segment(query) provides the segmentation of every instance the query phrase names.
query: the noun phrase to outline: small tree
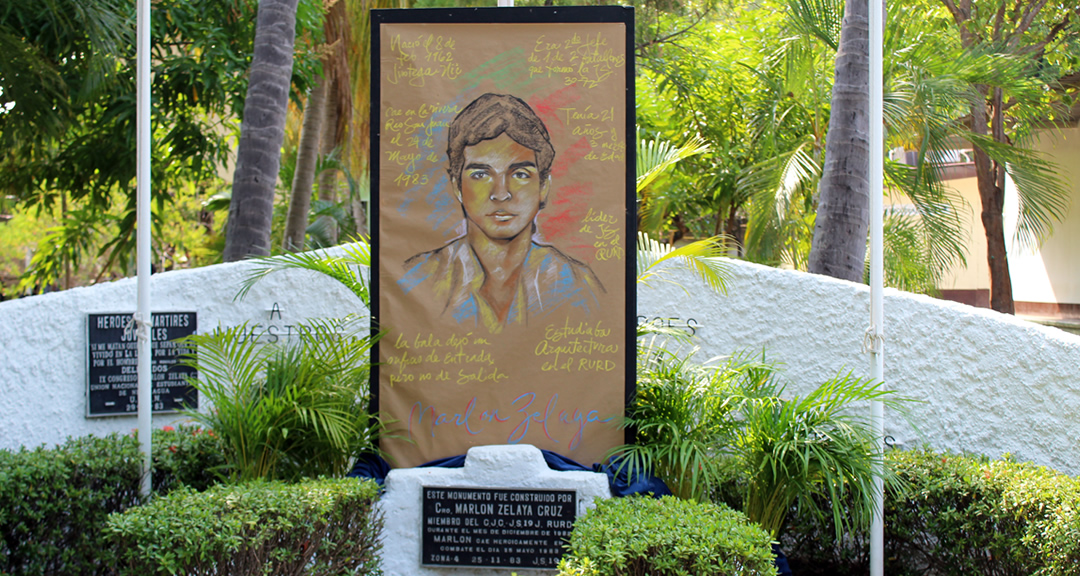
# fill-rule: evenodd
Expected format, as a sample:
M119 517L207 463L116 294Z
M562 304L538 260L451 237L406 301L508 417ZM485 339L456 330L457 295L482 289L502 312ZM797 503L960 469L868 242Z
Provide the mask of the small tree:
M1054 167L1028 147L1034 127L1055 117L1053 105L1070 92L1076 96L1080 87L1063 85L1066 76L1077 74L1076 51L1080 43L1080 6L1076 3L1049 3L1044 0L1016 3L998 0L975 4L970 0L941 0L951 17L962 49L969 52L991 53L1004 63L1020 64L1020 70L1008 65L1013 72L973 79L972 86L977 93L970 103L970 122L964 136L972 142L990 275L991 309L1006 313L1014 313L1014 301L1006 247L1006 233L1003 216L1006 173L1014 180L1020 200L1020 216L1017 237L1034 246L1051 232L1053 222L1063 218L1068 208L1068 196L1054 173Z

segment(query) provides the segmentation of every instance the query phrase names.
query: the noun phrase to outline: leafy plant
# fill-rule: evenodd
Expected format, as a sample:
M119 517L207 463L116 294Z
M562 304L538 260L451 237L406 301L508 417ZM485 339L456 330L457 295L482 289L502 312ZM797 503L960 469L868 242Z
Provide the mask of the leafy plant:
M652 239L642 231L638 234L637 284L647 286L655 280L672 282L664 277L670 270L687 269L692 271L717 293L726 295L731 266L720 258L726 256L729 247L725 239L719 236L701 240L675 248ZM681 264L675 267L659 265L674 262Z
M78 574L83 575L110 574L114 550L108 546L103 527L108 515L142 504L139 489L142 461L136 437L113 434L105 437L89 436L69 439L55 448L21 449L17 451L0 450L0 574L33 576ZM154 488L159 495L184 484L200 489L214 482L215 477L207 472L220 458L216 439L207 433L184 427L174 430L164 430L153 434Z
M815 495L827 496L833 504L831 513L839 535L841 528L869 521L874 506L872 481L884 468L869 421L850 409L875 400L884 402L889 408L900 409L900 401L878 383L854 377L849 373L835 376L805 395L783 400L783 386L773 377L755 382L760 386L755 390L745 390L737 410L739 425L731 448L740 466L748 472L748 483L744 499L744 512L777 538L791 507L797 504L808 506ZM850 508L841 505L849 491L854 497Z
M182 485L201 491L218 482L221 478L226 462L222 454L222 445L220 439L212 431L189 425L181 425L176 427L168 426L154 431L152 452L154 476L153 488L156 494L164 494Z
M228 574L234 576L273 574L313 575L364 574L377 573L378 536L382 521L374 507L380 489L374 482L346 478L333 480L311 480L296 484L256 482L231 486L220 485L202 493L184 489L109 518L107 529L118 550L120 574Z
M896 490L885 492L885 572L896 576L990 574L1080 575L1080 480L1040 466L1016 461L1009 457L997 460L981 456L920 449L888 451L885 458L899 480ZM837 539L831 517L800 508L782 539L797 574L840 576L866 574L869 540L865 529L856 529ZM818 506L829 507L829 503L821 501Z
M646 190L657 178L683 160L690 157L707 152L709 148L708 144L699 136L695 136L681 146L676 146L671 143L658 138L650 140L641 138L640 128L637 133L637 139L638 145L636 171L636 189L639 194Z
M341 254L336 256L324 250L295 253L287 253L255 260L259 265L243 280L237 299L243 299L254 285L269 274L289 269L300 269L309 270L323 274L340 283L357 296L366 307L370 307L370 293L363 269L370 267L370 246L365 238L354 243L340 246Z
M601 501L574 524L567 555L559 564L559 576L685 575L710 576L775 575L769 534L748 522L745 516L724 506L665 497L660 499L631 496Z
M612 455L632 476L650 471L658 476L677 497L702 501L715 488L720 475L721 456L734 437L736 422L731 413L734 406L730 401L737 387L736 380L753 375L757 369L755 365L730 359L722 366L708 367L691 362L692 355L669 351L654 339L650 344L639 348L637 372L637 393L625 423L635 430L636 442L616 449Z
M380 426L367 410L370 348L378 337L369 334L367 324L348 318L344 320L310 320L298 326L298 337L270 345L248 337L246 324L187 339L198 347L198 354L183 361L198 370L199 378L191 383L212 404L211 410L186 412L193 420L213 430L223 441L228 474L234 482L259 478L292 480L320 475L344 475L356 455L371 449Z
M714 366L693 364L690 355L680 355L652 345L639 352L637 393L625 423L636 431L636 443L614 449L613 456L633 475L651 471L659 476L677 496L700 501L715 493L728 478L731 467L744 471L741 504L746 514L776 538L792 505L809 503L815 495L823 495L835 502L831 512L838 530L843 526L868 520L873 503L871 485L880 461L869 423L848 409L855 405L878 399L897 409L901 401L878 384L841 373L805 395L786 399L776 365L735 355ZM846 510L840 503L848 493L854 494L854 509Z
M101 574L112 553L102 547L97 528L101 526L110 512L123 510L141 503L139 492L140 462L137 445L134 441L122 442L118 436L105 438L86 437L69 440L57 449L20 450L16 452L0 451L0 573L34 575Z
M717 293L726 294L731 267L720 257L727 256L730 249L729 238L719 235L677 247L654 240L645 231L639 231L637 241L637 284L648 287L653 280L679 284L666 278L666 274L672 270L689 269ZM662 139L644 140L639 131L637 135L638 147L636 189L640 198L658 178L684 159L706 152L709 146L696 136L682 146L676 146ZM685 334L680 331L667 329L658 323L638 324L637 331L638 338L647 334L663 334L685 340ZM645 203L648 208L653 210L653 204Z

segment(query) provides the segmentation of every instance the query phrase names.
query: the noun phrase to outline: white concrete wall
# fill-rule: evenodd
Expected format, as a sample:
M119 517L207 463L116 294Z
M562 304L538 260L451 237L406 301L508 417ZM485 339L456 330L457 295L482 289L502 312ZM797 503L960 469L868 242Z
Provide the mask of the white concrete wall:
M889 289L885 295L885 379L888 387L921 402L911 404L909 417L914 428L897 415L887 414L886 432L907 447L927 445L999 456L1005 453L1077 475L1080 469L1080 336L994 312ZM695 337L701 360L735 351L765 352L767 359L783 363L792 394L805 391L842 371L852 370L858 376L869 376L869 355L862 353L862 340L869 323L869 287L803 273L740 263L733 267L734 279L727 297L707 295L692 278L679 275L681 283L693 292L689 299L679 287L664 285L639 290L639 314L695 320L699 326Z
M132 278L111 283L0 303L0 448L14 449L20 446L54 445L69 436L130 432L138 426L134 415L86 418L87 358L86 325L88 314L121 312L133 314L137 307L136 279ZM358 299L341 285L306 270L274 273L256 285L243 301L232 300L251 265L238 263L152 275L152 312L196 311L200 332L207 332L218 326L259 325L260 332L274 325L277 333L285 333L288 326L308 317L338 317L364 310ZM155 415L155 428L181 420L176 415ZM281 315L269 316L276 302Z
M885 299L885 375L888 386L922 402L910 406L910 418L919 431L898 419L889 422L887 432L909 447L922 444L999 456L1006 452L1077 475L1080 470L1080 337L989 311L889 290ZM694 320L700 360L737 351L764 352L768 359L783 363L795 394L847 369L864 376L869 373L869 357L860 351L869 316L869 288L808 274L734 262L729 296L716 296L691 276L677 276L690 295L678 287L662 283L639 290L640 315ZM93 287L0 303L0 448L59 443L67 436L131 431L136 425L134 417L85 418L86 361L85 324L88 313L129 312L136 308L134 279ZM356 297L337 284L313 273L300 271L271 275L242 302L232 301L247 264L230 264L157 275L153 278L154 311L197 311L201 331L245 322L269 324L269 311L277 301L283 317L272 321L279 329L307 317L335 317L360 310ZM175 418L155 417L155 427L169 423Z

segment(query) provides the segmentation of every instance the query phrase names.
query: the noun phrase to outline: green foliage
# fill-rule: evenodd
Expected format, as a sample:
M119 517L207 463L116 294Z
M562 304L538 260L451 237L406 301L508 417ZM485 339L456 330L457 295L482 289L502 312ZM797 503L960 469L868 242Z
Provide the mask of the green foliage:
M188 411L189 417L214 431L223 441L228 475L235 482L262 478L292 480L320 475L339 476L346 473L355 455L374 449L373 441L378 431L377 420L367 413L370 350L377 337L370 334L367 323L348 318L343 320L310 320L297 326L297 334L276 343L261 343L249 337L246 324L187 338L198 349L197 356L183 359L185 363L198 369L199 377L191 383L213 407L210 411Z
M886 286L915 293L936 295L944 269L934 265L927 241L916 218L889 210L883 217L884 234L883 267ZM870 262L868 257L864 271L864 283L869 283L870 273Z
M735 355L712 367L692 363L689 357L649 345L639 352L637 393L625 422L636 432L636 443L619 447L612 452L633 475L652 470L679 497L700 500L716 493L730 477L731 466L745 472L740 504L749 517L775 536L780 532L789 510L797 503L805 504L815 497L827 497L837 504L830 511L838 529L868 522L872 505L872 482L875 477L886 477L868 421L849 408L877 400L896 410L902 402L878 384L846 374L837 375L806 394L787 398L776 365ZM855 495L847 509L840 503L848 492Z
M886 524L893 524L889 540L906 543L902 553L909 572L924 563L944 575L980 573L1018 573L1047 575L1080 574L1080 483L1075 479L1033 464L922 451L892 452L890 457L897 474L907 482L907 490L886 505Z
M890 451L886 458L900 481L897 490L887 492L885 506L886 573L901 576L931 573L944 576L978 574L1001 574L1080 575L1080 480L1032 464L927 450ZM783 539L794 569L809 576L817 574L853 575L865 573L868 556L868 535L863 531L848 532L843 539L836 539L829 518L800 511Z
M560 576L689 575L702 576L775 575L770 536L739 513L724 506L665 497L660 499L632 496L598 501L596 507L575 522L569 545L569 552L559 564Z
M257 482L229 486L219 485L200 493L186 488L109 518L106 528L118 550L120 574L140 575L223 575L236 576L274 574L314 575L377 574L378 533L382 525L374 507L380 489L374 482L345 478L333 480L311 480L296 484Z
M141 461L137 440L132 436L111 435L103 438L91 436L71 439L54 449L39 448L0 452L0 574L27 575L107 574L115 553L105 542L102 528L108 514L121 511L140 504L139 492ZM185 485L201 489L215 480L209 471L221 462L217 440L214 435L183 427L176 430L154 431L154 489L160 493Z
M775 537L781 530L789 510L796 503L806 504L813 496L826 496L839 503L849 491L854 495L848 507L834 506L831 511L837 530L868 523L873 509L873 479L886 474L868 418L860 417L852 406L867 406L870 401L881 401L890 408L899 409L899 401L879 383L857 378L848 373L835 376L805 395L783 399L783 387L772 377L758 380L758 388L747 390L739 408L741 422L733 447L738 464L750 473L743 509L751 519L759 523Z
M614 454L631 476L650 471L655 474L680 498L700 500L715 488L721 460L718 456L726 449L734 435L735 422L731 416L732 405L727 401L736 386L734 381L751 375L756 367L731 360L719 367L707 367L692 363L690 355L681 355L656 344L655 340L649 346L639 346L636 395L625 423L636 433L636 442L618 448Z
M5 144L0 155L0 194L16 196L18 212L37 208L56 215L59 226L46 237L40 236L24 287L51 285L66 269L101 257L102 268L126 273L135 251L136 167L135 53L136 3L113 0L45 0L10 4L0 14L0 44L8 55L0 65L0 140ZM154 235L157 239L179 210L186 213L186 231L200 231L204 214L188 214L182 201L208 198L227 185L216 174L229 160L242 117L253 39L257 0L163 0L154 2L154 15L150 20L153 104L151 166ZM321 34L321 2L301 0L298 20L299 36L292 78L295 91L303 94L314 75L321 55L305 40ZM203 250L202 237L178 239L171 245L155 244L156 262L168 261L173 250L183 253Z
M287 253L255 260L259 266L244 279L241 289L237 295L237 299L243 299L254 285L271 273L288 269L305 269L321 273L340 283L354 293L366 307L370 307L370 296L367 281L364 275L363 269L370 267L370 246L365 238L341 247L342 255L332 256L322 250L294 253Z
M663 277L671 270L684 269L691 270L714 291L720 294L727 294L727 282L731 274L731 267L721 258L727 254L728 246L724 237L714 237L690 243L677 248L655 241L643 232L639 232L637 248L637 284L647 286L654 280L672 282ZM679 266L659 266L666 262L677 262Z
M135 443L112 436L107 438L86 437L70 440L56 450L39 449L0 453L0 573L25 575L102 574L111 558L111 551L101 545L97 527L102 525L110 512L123 510L139 504L140 457Z
M676 146L669 142L658 139L648 140L641 138L640 128L637 133L638 145L636 176L636 189L639 194L649 187L658 177L682 160L708 151L708 145L699 137L695 136L681 146Z
M152 455L154 474L153 488L155 493L160 494L167 493L181 486L185 486L200 491L206 489L220 480L226 462L222 453L223 447L220 438L212 431L189 425L175 427L167 426L152 433Z
M642 136L638 142L656 139L678 142L705 141L709 150L689 158L661 180L662 184L639 190L639 228L656 237L678 240L685 237L702 238L723 234L736 237L739 217L737 213L745 198L740 198L735 187L736 178L741 167L753 162L761 147L750 132L743 109L753 85L751 74L742 64L756 58L755 50L746 48L747 38L755 34L753 27L743 28L739 20L747 12L762 13L770 10L740 10L710 2L678 5L648 4L643 7L648 15L638 18L637 43L637 117Z
M644 231L639 231L637 241L637 284L647 287L652 281L657 280L679 284L664 277L670 270L689 269L717 293L726 294L730 268L721 258L729 253L729 238L719 235L689 243L677 248L670 243L664 244L653 239ZM679 148L661 139L645 141L638 131L637 177L636 184L638 196L644 210L655 211L656 201L649 202L647 192L655 181L685 159L706 152L708 147L700 138L695 137ZM682 335L654 323L644 323L637 326L637 336L663 333L680 339ZM677 262L677 266L661 266Z

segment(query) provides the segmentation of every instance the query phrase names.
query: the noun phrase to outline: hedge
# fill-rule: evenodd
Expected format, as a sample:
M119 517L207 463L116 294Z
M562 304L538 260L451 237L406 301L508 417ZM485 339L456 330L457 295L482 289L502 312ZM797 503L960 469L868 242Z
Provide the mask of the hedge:
M374 509L380 488L375 482L347 478L332 480L310 480L295 484L275 482L255 482L231 486L217 485L202 493L183 487L168 495L109 518L107 528L118 549L120 573L141 576L150 574L204 576L377 574L380 520Z
M926 450L894 451L886 456L900 480L898 488L885 496L885 572L892 575L934 574L944 576L979 574L1080 575L1080 481L1042 466L1005 459L994 460L984 457ZM782 541L794 572L800 576L866 574L868 569L868 539L865 533L847 534L843 542L836 542L832 527L809 514L795 514Z
M141 458L135 437L115 435L104 437L90 436L70 439L56 448L41 447L16 451L0 450L0 574L15 576L110 574L111 551L105 543L102 528L109 513L122 511L140 503L139 489ZM153 452L155 464L154 485L159 494L183 485L204 488L216 481L212 470L223 464L217 441L213 436L190 428L155 430Z
M772 575L776 573L769 534L747 520L744 515L725 506L666 497L658 499L640 496L631 496L601 501L574 524L567 553L559 566L559 576L617 576L647 574L656 576L681 575L710 576Z

